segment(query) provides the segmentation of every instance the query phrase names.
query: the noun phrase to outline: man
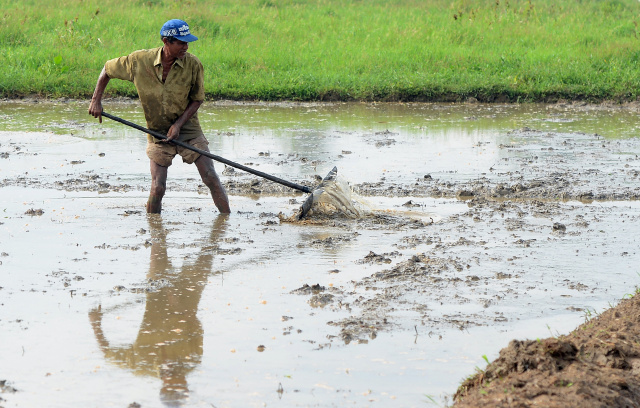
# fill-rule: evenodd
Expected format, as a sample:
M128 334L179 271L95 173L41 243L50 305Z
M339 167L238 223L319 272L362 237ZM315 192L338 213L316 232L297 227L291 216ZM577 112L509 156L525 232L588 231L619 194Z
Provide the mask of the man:
M159 140L148 134L147 154L150 159L150 166L152 181L151 189L146 208L148 213L160 213L165 192L168 169L174 157L179 154L187 164L195 163L205 185L210 189L214 203L221 213L230 213L229 201L225 190L215 170L212 159L171 143L172 140L178 140L208 152L208 143L198 122L197 111L204 100L203 67L200 61L193 55L187 52L190 43L198 39L191 33L186 22L174 18L164 24L160 32L163 46L153 49L136 51L126 56L107 61L98 79L88 112L102 123L102 97L110 78L116 78L130 81L135 84L144 112L148 128L167 135L167 140Z

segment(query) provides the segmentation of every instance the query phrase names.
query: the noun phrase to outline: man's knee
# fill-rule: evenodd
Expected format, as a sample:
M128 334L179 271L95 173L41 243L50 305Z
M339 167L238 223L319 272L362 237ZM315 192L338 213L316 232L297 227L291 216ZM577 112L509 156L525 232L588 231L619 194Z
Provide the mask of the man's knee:
M151 184L151 195L159 197L163 197L165 193L166 189L166 184L168 167L162 166L158 164L153 160L150 160Z
M213 168L205 170L201 174L202 180L204 184L208 186L210 188L218 187L220 184L220 180L217 174Z
M199 172L202 180L204 184L210 188L212 188L220 186L220 180L215 170L213 163L211 159L204 156L200 156L195 162Z
M166 191L166 183L162 181L158 180L153 180L152 182L150 194L154 196L161 197L163 197Z

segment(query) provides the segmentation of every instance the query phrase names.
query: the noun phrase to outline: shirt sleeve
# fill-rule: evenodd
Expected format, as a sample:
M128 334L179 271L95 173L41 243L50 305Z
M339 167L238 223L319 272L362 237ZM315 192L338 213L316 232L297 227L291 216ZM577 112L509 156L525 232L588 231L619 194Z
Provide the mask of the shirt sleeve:
M189 99L193 101L204 101L205 97L204 86L204 71L202 63L198 59L194 69L194 78L191 89L189 95Z
M107 75L111 78L115 78L129 81L133 82L134 78L134 59L131 55L121 57L109 60L105 64L105 68Z

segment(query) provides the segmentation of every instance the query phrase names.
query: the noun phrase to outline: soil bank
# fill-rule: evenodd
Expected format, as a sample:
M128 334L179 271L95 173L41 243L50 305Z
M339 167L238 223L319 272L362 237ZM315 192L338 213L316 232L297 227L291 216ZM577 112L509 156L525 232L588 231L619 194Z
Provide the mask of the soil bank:
M592 319L586 318L584 323L568 335L535 340L512 340L509 345L500 351L500 356L483 370L477 373L462 384L454 397L456 407L638 407L640 399L640 296L636 295Z

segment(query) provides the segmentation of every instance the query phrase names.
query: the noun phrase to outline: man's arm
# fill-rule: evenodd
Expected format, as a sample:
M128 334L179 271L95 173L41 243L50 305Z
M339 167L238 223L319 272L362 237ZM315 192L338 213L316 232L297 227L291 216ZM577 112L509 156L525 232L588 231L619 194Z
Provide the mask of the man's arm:
M96 308L95 308L89 312L89 318L95 335L99 345L103 349L109 349L109 343L104 334L101 325L102 321L102 317L101 304Z
M89 109L89 114L99 119L100 123L102 123L102 110L103 110L101 102L102 97L110 78L107 74L105 68L103 67L97 82L93 95Z
M203 101L191 101L183 113L170 128L167 134L167 142L175 139L179 136L181 128L197 111L201 105Z

